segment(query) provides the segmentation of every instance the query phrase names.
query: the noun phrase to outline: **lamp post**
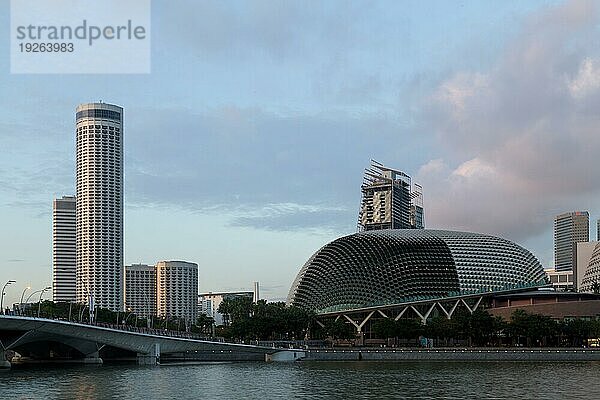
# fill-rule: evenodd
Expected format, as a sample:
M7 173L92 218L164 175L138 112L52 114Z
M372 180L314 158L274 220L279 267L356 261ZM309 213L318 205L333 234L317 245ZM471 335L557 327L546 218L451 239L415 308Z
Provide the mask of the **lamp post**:
M25 304L29 304L29 301L32 296L36 294L41 292L41 290L37 290L39 291L35 291L30 294L25 301ZM33 316L33 311L31 314L32 318Z
M23 301L24 295L26 291L31 289L31 287L30 286L26 286L23 291L20 299L19 308L19 315L23 316Z
M9 285L16 282L15 280L9 280L4 284L0 298L0 311L3 315L4 314L3 301L3 300L5 293L5 288Z
M125 316L125 317L122 323L123 325L127 325L126 324L128 320L130 316L131 318L131 315L133 315L133 313L131 307L129 307L128 309L127 307L127 312L129 312L129 314Z
M79 313L79 323L82 323L83 314L85 310L88 306L84 304L81 309Z
M146 292L143 292L144 297L145 301L146 311L146 318L147 328L149 329L153 327L152 321L153 322L150 308L150 303L147 295Z
M42 297L45 291L49 290L53 287L49 286L40 291L40 294L38 303L38 307L37 318L41 317L40 316L41 307L41 303Z

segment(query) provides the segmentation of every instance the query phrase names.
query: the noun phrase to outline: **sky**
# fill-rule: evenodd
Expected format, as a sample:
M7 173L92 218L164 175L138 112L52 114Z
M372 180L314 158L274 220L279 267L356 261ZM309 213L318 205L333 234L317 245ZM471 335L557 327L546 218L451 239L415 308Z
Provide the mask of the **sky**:
M589 1L329 1L325 2L176 0L152 2L151 74L10 74L9 1L0 2L0 92L0 284L12 278L18 282L8 288L5 303L17 302L24 287L40 288L51 284L52 198L74 193L74 114L77 104L101 100L124 106L125 192L125 264L175 259L199 263L199 291L252 290L252 281L260 281L262 298L284 300L297 271L314 252L333 239L356 231L362 173L372 159L406 172L424 187L425 227L483 232L511 239L532 251L546 268L553 263L552 223L556 213L589 209L592 227L600 214L599 122L600 78L599 4Z

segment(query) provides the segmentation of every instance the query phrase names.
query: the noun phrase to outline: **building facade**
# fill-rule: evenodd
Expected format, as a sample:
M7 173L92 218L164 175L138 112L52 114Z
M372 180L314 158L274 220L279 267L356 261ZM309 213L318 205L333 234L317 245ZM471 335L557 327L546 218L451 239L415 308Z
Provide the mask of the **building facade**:
M53 300L56 302L76 302L76 200L74 196L64 196L59 199L54 199L53 204L53 287Z
M320 313L343 309L347 310L427 299L478 293L486 293L548 285L548 281L540 262L527 250L508 240L488 235L466 232L410 229L396 230L391 229L362 232L336 239L318 250L302 267L290 289L287 303Z
M596 241L589 242L583 242L575 244L574 263L575 267L573 271L573 275L574 289L578 292L581 288L583 279L587 271L591 257L596 246L600 242Z
M410 176L401 171L389 168L373 160L370 167L365 170L361 191L362 195L358 221L358 231L364 231L390 229L408 229L413 228L424 229L423 191L420 185L415 184L413 188Z
M139 316L147 317L156 315L156 309L157 299L156 295L157 291L156 283L157 279L156 274L156 266L143 264L132 264L124 267L124 279L125 309L133 312Z
M574 271L556 271L553 269L545 270L547 276L554 289L558 291L574 291L575 287L574 276Z
M597 243L590 259L588 267L582 281L580 288L580 292L600 293L600 243Z
M157 314L159 317L170 318L175 317L184 319L188 325L195 323L198 315L198 264L182 261L161 261L156 264L157 306Z
M76 114L76 269L77 273L76 298L79 303L87 303L91 295L97 306L115 311L123 309L123 109L119 106L101 103L90 103L77 106Z
M589 213L586 211L579 211L575 212L570 212L561 214L555 217L554 224L554 258L556 271L573 271L574 267L574 255L577 243L589 241Z

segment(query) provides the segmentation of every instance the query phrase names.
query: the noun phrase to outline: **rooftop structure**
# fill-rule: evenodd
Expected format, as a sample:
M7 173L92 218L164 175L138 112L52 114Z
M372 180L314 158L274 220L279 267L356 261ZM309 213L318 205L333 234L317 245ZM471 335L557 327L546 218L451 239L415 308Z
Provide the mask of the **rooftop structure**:
M413 186L409 175L401 171L389 168L376 161L371 160L371 165L365 171L361 188L362 195L358 221L358 230L363 231L387 229L395 229L424 228L423 192L421 186L417 184Z

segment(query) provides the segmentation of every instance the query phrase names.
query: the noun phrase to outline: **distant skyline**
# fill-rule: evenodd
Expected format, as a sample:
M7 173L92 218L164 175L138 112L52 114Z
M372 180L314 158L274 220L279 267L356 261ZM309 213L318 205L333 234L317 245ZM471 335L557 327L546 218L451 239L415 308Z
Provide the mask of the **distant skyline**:
M24 287L43 288L52 282L52 198L75 194L75 106L100 100L125 107L124 160L124 262L153 264L160 260L185 260L199 264L199 291L252 290L252 281L260 281L263 298L284 299L294 278L306 259L330 240L356 231L362 172L372 158L406 172L423 185L426 227L490 233L513 240L532 251L545 267L553 265L553 218L563 212L588 209L592 222L600 218L600 170L596 168L600 147L600 55L598 3L591 1L466 1L459 4L445 1L332 1L310 4L275 1L188 1L152 3L152 73L139 75L11 75L8 56L0 58L0 216L1 281L17 280L7 288L6 305L18 301ZM0 52L9 55L9 1L0 3Z

